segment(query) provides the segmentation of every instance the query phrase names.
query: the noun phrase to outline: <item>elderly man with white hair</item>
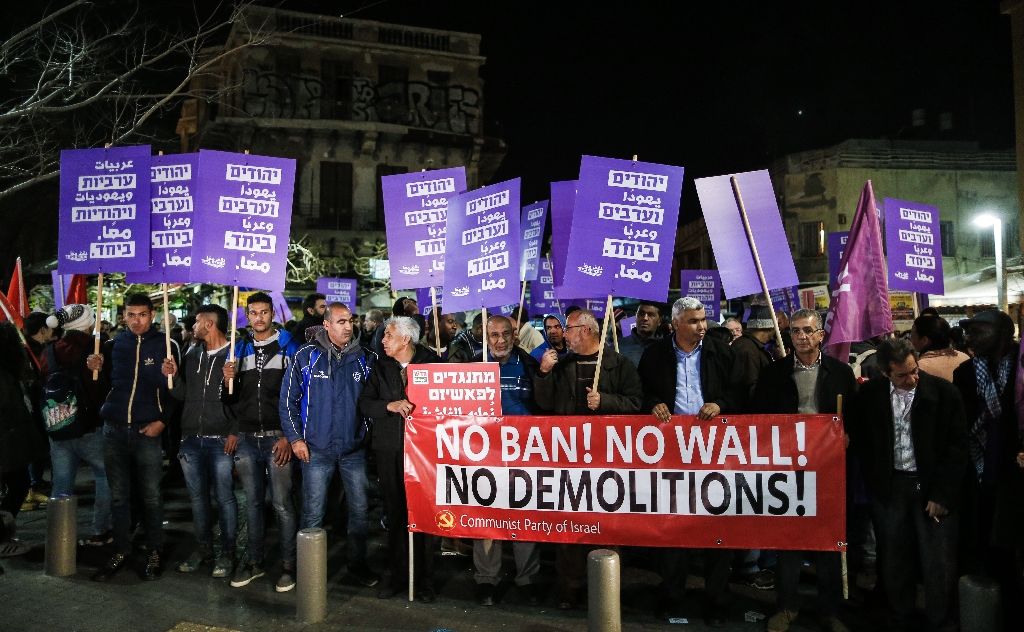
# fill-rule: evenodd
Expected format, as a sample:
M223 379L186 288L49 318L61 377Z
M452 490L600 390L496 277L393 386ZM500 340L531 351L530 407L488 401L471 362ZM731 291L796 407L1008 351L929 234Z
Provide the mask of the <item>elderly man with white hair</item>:
M411 317L396 316L385 322L381 343L385 355L379 359L359 399L359 413L373 420L372 447L376 454L376 460L385 512L392 522L388 531L389 579L378 592L378 598L392 598L408 584L408 545L405 524L407 509L404 481L404 419L415 408L406 395L408 365L441 362L440 357L432 350L416 343L420 337L420 327ZM429 603L436 599L431 583L432 537L422 533L415 533L413 542L414 566L414 592L417 600Z

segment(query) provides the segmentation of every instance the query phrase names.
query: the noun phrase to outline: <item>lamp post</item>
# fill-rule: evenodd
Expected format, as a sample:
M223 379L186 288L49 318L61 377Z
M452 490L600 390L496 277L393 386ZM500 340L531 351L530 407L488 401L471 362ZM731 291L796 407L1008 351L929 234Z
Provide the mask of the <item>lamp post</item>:
M997 308L1006 314L1008 310L1007 301L1007 290L1004 269L1002 223L1001 219L992 213L984 213L974 218L974 224L980 228L993 227L997 293Z

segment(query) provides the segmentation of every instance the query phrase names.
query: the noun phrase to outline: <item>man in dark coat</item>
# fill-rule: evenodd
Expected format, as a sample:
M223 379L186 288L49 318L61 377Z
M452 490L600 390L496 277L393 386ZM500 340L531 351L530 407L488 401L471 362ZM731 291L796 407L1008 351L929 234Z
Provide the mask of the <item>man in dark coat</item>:
M734 357L734 369L732 381L740 398L740 409L745 412L753 412L751 399L761 372L767 366L775 360L766 347L774 338L775 324L772 319L771 308L763 304L751 305L751 311L744 333L732 341L730 346Z
M390 521L388 536L389 579L378 592L378 598L390 598L399 593L408 583L408 532L404 527L408 513L404 484L404 418L412 412L413 404L407 399L406 388L408 380L406 367L410 364L434 363L442 361L434 351L417 343L420 337L420 326L409 316L396 316L385 322L381 343L385 354L378 360L358 400L358 413L371 419L373 423L371 442L375 454L385 512ZM432 582L432 552L434 538L422 533L415 533L413 540L414 570L414 590L416 599L428 603L436 600Z
M534 381L534 395L540 409L560 415L627 414L639 412L643 395L639 377L633 363L609 347L600 354L601 342L600 330L593 312L578 309L568 316L565 337L571 352L560 361L555 348L549 348L542 356L538 373ZM587 547L582 545L559 545L556 551L556 570L558 575L559 609L573 608L580 601L585 580ZM597 374L599 354L600 358L600 375L597 389L592 388Z
M823 334L820 317L814 310L802 309L794 313L790 321L794 352L764 369L756 387L752 405L759 413L776 414L836 414L838 396L842 395L848 404L855 391L857 383L849 366L821 353ZM768 632L785 632L798 614L798 596L797 591L802 560L805 555L813 556L816 562L818 590L818 613L827 629L836 632L848 630L837 615L842 596L840 553L826 552L779 551L777 570L778 612L768 620Z
M651 411L661 422L669 422L672 415L694 415L701 420L708 420L721 414L736 411L736 395L730 380L735 367L731 347L720 341L706 336L707 321L703 302L691 297L682 297L672 307L673 335L656 342L645 351L640 362L639 373L644 389L644 409ZM704 551L707 601L704 617L710 625L724 626L730 563L734 551L722 549ZM659 552L662 579L656 608L659 614L666 614L680 603L680 594L684 589L693 550L688 549L669 549Z
M925 606L930 630L956 630L953 616L954 590L956 579L956 546L962 483L967 464L966 424L960 395L950 383L919 370L916 351L907 339L885 339L877 349L878 362L885 377L874 379L862 386L848 424L853 447L861 456L878 532L882 580L894 618L891 629L907 629L916 601L915 557L919 562L925 590Z
M1014 388L1021 368L1014 337L1014 323L1006 313L986 309L969 320L960 321L975 357L954 369L953 381L963 400L967 420L969 457L966 500L962 515L962 572L986 572L1002 585L1005 629L1017 629L1020 617L1015 611L1024 595L1021 577L1024 552L1024 436Z

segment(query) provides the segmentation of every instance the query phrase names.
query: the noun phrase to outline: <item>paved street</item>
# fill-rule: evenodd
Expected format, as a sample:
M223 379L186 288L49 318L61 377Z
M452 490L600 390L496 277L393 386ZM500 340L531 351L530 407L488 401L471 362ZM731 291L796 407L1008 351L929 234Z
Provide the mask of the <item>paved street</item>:
M553 551L545 550L541 576L549 597L541 607L529 607L508 578L498 589L498 603L489 609L476 605L470 557L444 556L437 560L437 600L434 604L409 603L403 599L379 600L375 588L365 588L345 578L343 538L333 526L329 531L328 594L328 618L322 624L304 625L296 620L296 592L278 594L273 587L279 565L276 557L269 560L267 575L244 588L231 588L227 579L213 579L207 574L184 575L175 571L172 566L189 554L192 544L189 503L183 487L174 487L166 491L167 571L160 582L142 582L133 570L125 569L108 584L93 583L88 577L106 559L109 549L79 549L78 572L73 578L48 578L43 572L46 510L36 510L19 515L19 538L39 545L29 555L0 561L6 572L0 576L0 632L56 630L82 632L117 630L144 632L218 632L222 629L250 632L334 629L436 631L461 632L495 630L534 632L586 630L586 610L562 611L555 608ZM623 628L627 630L706 630L700 611L700 580L690 577L693 589L677 615L688 620L686 624L655 618L651 611L656 574L639 566L651 563L628 555L622 583ZM733 600L727 631L764 630L764 623L744 622L745 612L771 613L775 593L732 584ZM371 494L371 565L378 570L385 568L384 533L379 526L379 499ZM87 533L91 511L90 482L85 468L79 474L79 533ZM877 629L851 609L845 616L853 629ZM792 629L797 632L819 629L810 611ZM513 569L510 551L506 555L505 571ZM270 519L270 538L276 538L276 527ZM808 601L813 601L813 587L806 585ZM137 552L134 561L138 567L144 558Z

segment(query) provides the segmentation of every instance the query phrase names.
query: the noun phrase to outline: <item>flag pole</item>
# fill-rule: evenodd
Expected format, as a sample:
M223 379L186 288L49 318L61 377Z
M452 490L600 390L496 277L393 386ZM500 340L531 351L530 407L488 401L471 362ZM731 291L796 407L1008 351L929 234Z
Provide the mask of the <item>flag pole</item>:
M487 362L488 355L487 352L488 347L487 342L487 307L482 307L481 320L482 318L482 361Z
M548 263L548 268L552 275L552 288L554 289L555 283L554 285L555 275L553 265L550 257L550 253L546 253L545 257ZM557 309L559 314L562 314L562 308L556 292L552 291L555 298L556 309Z
M617 324L614 317L614 313L613 309L610 313L610 317L612 318L612 322L610 326L610 334L612 338L613 345L617 354L619 351L619 344L618 337ZM611 305L609 302L609 308Z
M440 331L438 309L436 298L436 292L435 288L432 284L430 287L430 292L435 338L435 349L438 356L441 356L440 337Z
M229 362L235 362L235 355L234 351L237 325L237 308L239 288L236 284L233 288L231 307L231 325L229 351ZM228 380L227 386L229 395L233 395L233 378Z
M603 357L607 335L609 320L612 315L611 309L612 305L612 296L610 293L607 297L605 316L603 320L601 336L598 353L597 363L593 383L592 392L597 392L598 390L600 376Z
M521 294L519 304L519 309L518 313L521 321L522 317L524 308L525 296L527 283L524 279L521 283L522 283Z
M843 600L849 600L849 586L848 573L847 552L845 549L841 551L841 577ZM837 415L841 420L843 412L843 394L837 394Z
M103 271L98 273L97 289L96 308L94 328L94 355L99 355L100 351L101 335L101 322L103 283ZM93 381L98 381L99 377L99 370L93 370Z
M163 319L165 334L165 342L166 356L168 359L172 358L172 354L170 328L169 317L168 290L167 283L162 283L163 313ZM173 389L173 376L167 375L167 383L168 389Z
M751 252L759 280L766 300L771 312L775 336L780 357L785 357L786 352L778 321L771 298L769 290L752 231L743 201L737 178L730 175L730 180L739 211L746 236Z
M13 326L16 333L28 356L41 373L43 368L40 361L32 350L20 327L18 326L13 313L8 310L5 300L0 300L0 308L6 318ZM5 298L1 290L0 292L0 298ZM11 307L13 310L13 303Z

